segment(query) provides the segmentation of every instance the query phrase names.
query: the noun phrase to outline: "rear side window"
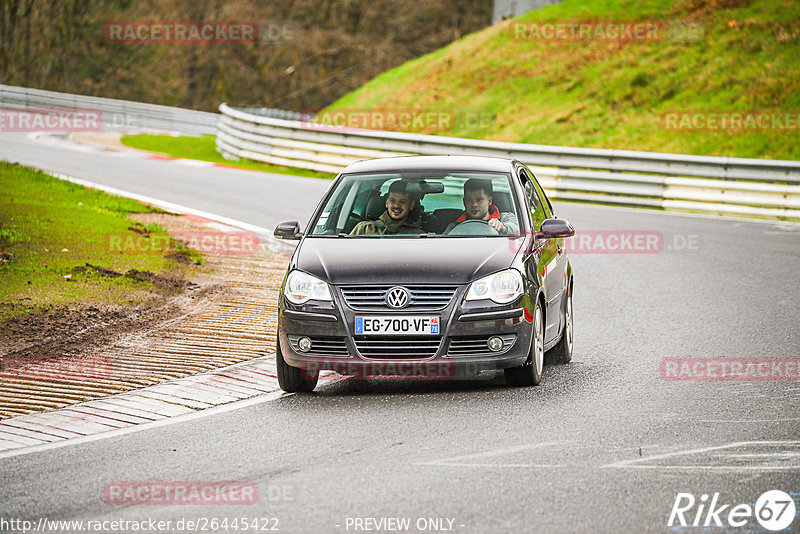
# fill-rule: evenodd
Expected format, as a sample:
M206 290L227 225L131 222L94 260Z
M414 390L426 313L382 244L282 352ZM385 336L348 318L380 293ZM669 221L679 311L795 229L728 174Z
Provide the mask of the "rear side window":
M526 199L526 203L536 230L541 229L541 224L548 216L546 209L537 190L533 181L524 169L520 169L520 178L524 185L524 190Z
M534 176L532 176L532 181L535 188L538 193L539 197L544 200L545 204L545 212L548 219L554 217L554 212L551 203L538 182Z

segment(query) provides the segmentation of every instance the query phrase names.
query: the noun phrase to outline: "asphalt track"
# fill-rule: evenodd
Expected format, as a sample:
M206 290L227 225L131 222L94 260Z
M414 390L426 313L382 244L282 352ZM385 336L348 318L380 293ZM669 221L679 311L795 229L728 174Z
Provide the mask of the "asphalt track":
M508 389L500 377L483 377L470 381L346 380L323 382L314 394L287 396L122 435L0 459L0 520L170 520L169 532L182 532L176 522L204 518L276 518L279 532L536 532L767 532L751 517L743 527L704 529L700 526L669 527L667 523L679 492L731 505L719 516L724 522L733 505L752 504L767 490L779 489L800 499L800 381L768 379L736 381L667 380L661 375L665 358L800 358L800 226L736 221L559 203L555 211L581 231L658 232L661 246L644 254L574 253L576 337L573 364L547 367L540 388ZM305 220L328 185L327 181L222 169L185 167L174 163L77 150L35 141L22 134L1 134L0 157L270 228L283 219ZM103 491L111 484L134 481L242 481L259 485L258 502L238 505L108 504ZM699 510L696 504L684 514L690 524ZM800 532L800 516L785 531ZM388 518L408 518L409 524L389 522Z

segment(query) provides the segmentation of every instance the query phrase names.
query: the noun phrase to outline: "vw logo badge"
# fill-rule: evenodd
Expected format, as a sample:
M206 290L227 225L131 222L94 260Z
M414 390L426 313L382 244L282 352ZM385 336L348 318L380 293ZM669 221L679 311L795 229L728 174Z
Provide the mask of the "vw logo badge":
M409 303L409 291L402 287L392 287L387 293L386 298L386 302L389 307L397 309L406 307Z

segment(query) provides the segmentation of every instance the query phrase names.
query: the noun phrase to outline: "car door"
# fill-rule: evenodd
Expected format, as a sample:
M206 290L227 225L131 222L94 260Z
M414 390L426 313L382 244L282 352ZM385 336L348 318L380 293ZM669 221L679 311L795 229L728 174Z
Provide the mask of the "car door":
M560 332L561 322L560 304L563 285L558 277L560 268L559 261L559 240L555 239L537 238L533 235L533 249L539 254L531 254L525 259L530 262L527 268L531 276L535 270L541 278L546 302L545 319L545 344ZM540 230L543 222L550 215L549 206L542 199L531 176L524 168L519 168L520 180L523 185L527 208L530 214L533 232Z

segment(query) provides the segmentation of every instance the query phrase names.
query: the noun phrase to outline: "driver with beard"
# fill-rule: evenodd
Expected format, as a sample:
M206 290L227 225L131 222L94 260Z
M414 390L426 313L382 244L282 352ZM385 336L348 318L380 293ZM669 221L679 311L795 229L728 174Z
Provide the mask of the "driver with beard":
M519 230L519 224L516 214L509 212L500 213L497 207L492 202L493 190L491 180L475 178L470 178L464 185L464 193L463 202L466 210L456 220L448 226L443 234L448 234L460 223L471 220L484 220L501 235L516 234Z
M426 233L421 226L420 210L415 210L416 199L406 191L406 182L396 181L390 185L385 205L387 209L376 221L363 221L357 224L350 233L350 235L403 234L419 234Z

